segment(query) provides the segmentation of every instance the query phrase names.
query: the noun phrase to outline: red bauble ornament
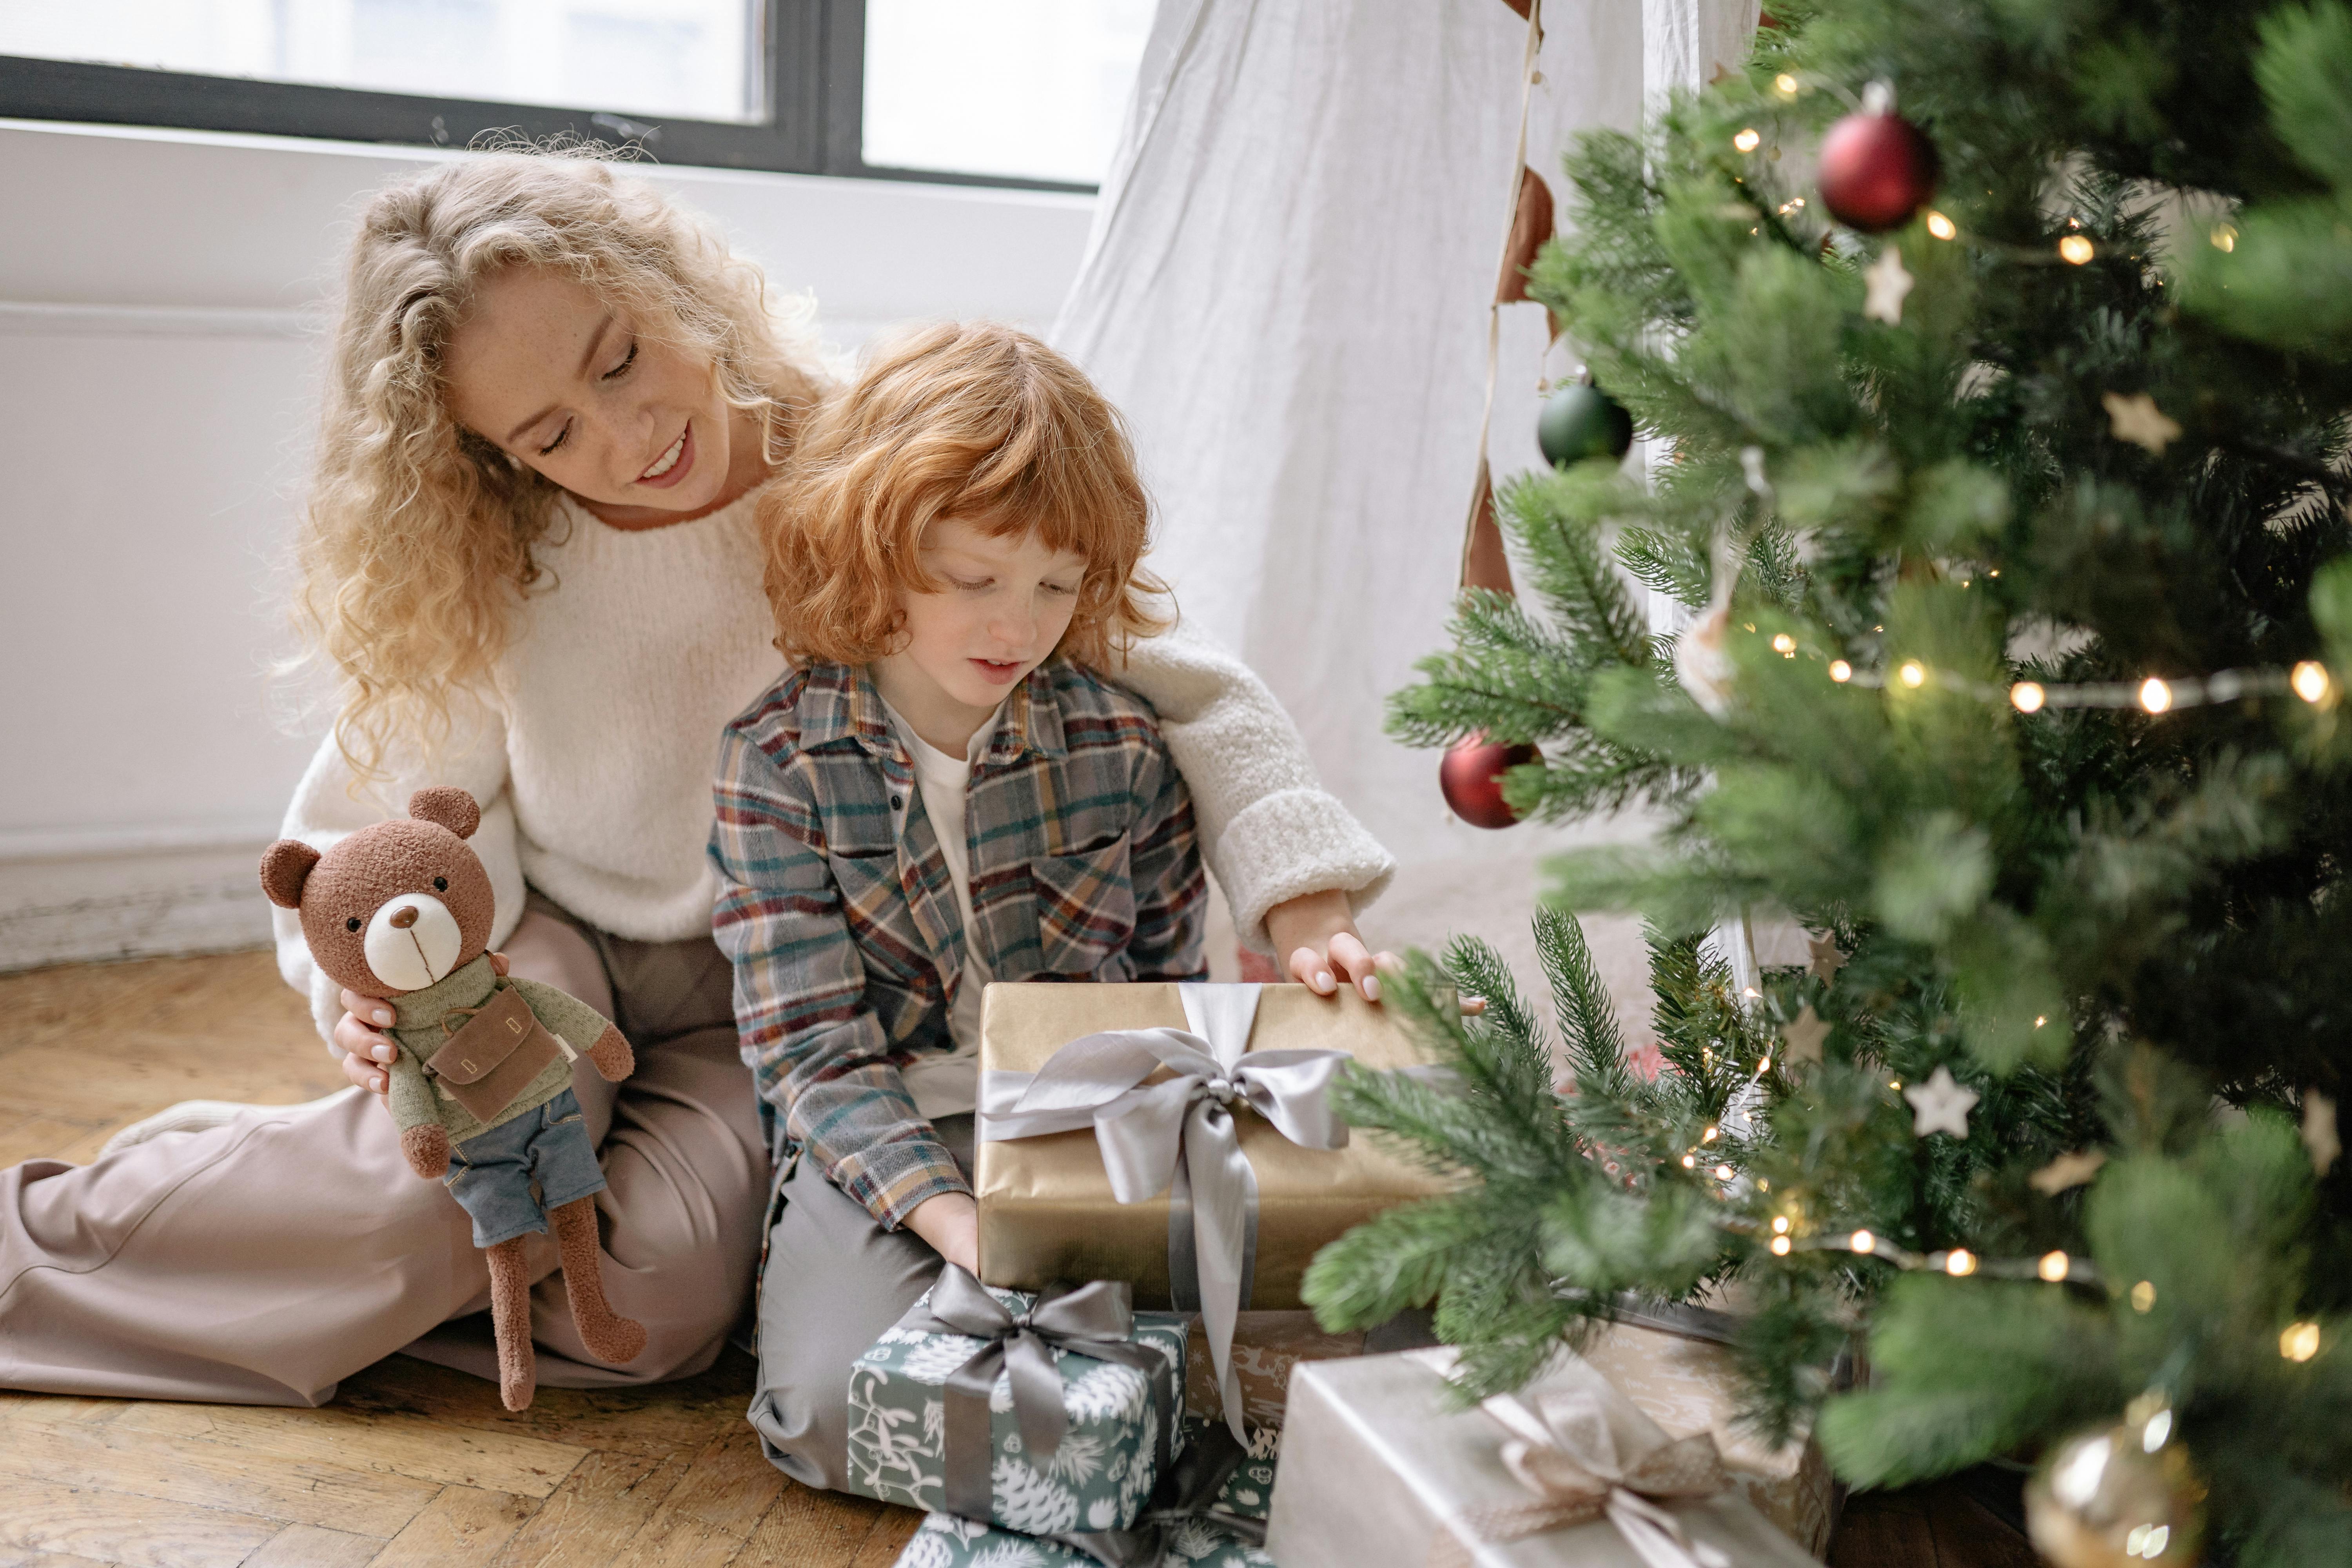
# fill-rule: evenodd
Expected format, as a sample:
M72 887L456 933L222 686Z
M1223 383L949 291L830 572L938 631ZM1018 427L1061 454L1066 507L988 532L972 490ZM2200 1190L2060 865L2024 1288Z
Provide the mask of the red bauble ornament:
M1866 96L1864 110L1833 123L1822 145L1818 162L1818 187L1825 207L1843 224L1866 234L1885 233L1903 226L1934 196L1939 160L1932 141L1893 110L1890 95L1875 85Z
M1483 732L1475 732L1449 747L1441 763L1440 780L1443 795L1454 816L1474 826L1493 830L1511 826L1519 819L1516 811L1504 800L1500 775L1510 768L1541 761L1539 748L1527 743L1509 745L1487 742Z

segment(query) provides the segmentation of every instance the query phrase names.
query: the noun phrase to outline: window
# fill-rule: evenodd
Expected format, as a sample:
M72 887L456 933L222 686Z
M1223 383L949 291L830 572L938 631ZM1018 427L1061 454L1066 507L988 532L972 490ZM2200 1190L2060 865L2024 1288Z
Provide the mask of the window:
M1108 166L1150 17L1152 0L75 0L75 4L0 5L0 115L461 146L490 130L636 142L667 163L1087 189Z

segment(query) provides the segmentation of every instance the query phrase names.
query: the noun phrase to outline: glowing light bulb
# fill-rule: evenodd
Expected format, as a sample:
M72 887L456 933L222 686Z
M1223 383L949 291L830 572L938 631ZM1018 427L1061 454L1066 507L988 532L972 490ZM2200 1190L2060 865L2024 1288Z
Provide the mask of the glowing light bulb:
M2060 1282L2067 1279L2070 1270L2070 1260L2067 1254L2062 1250L2053 1250L2042 1256L2037 1266L2037 1273L2042 1279L2048 1282Z
M2133 1286L2129 1294L2129 1299L2134 1310L2146 1314L2152 1310L2156 1298L2156 1289L2152 1282L2143 1279Z
M1727 1164L1719 1164L1715 1171L1715 1174L1717 1180L1727 1183L1733 1179L1734 1172Z
M1843 683L1849 681L1853 674L1852 665L1843 659L1831 661L1827 671L1833 682Z
M1793 657L1796 646L1794 638L1789 634L1783 633L1774 635L1771 640L1771 647L1785 657Z
M1787 1216L1780 1215L1774 1218L1772 1227L1776 1234L1786 1235L1790 1228L1790 1222Z
M1799 94L1801 84L1794 76L1784 72L1776 76L1773 83L1775 89L1784 97L1792 98Z
M2141 1442L2144 1452L2152 1454L2159 1450L2168 1439L2172 1426L2172 1412L2168 1409L2158 1409L2143 1426Z
M1924 667L1916 660L1908 660L1901 666L1898 672L1903 684L1916 689L1924 684L1926 674Z
M2042 710L2046 701L2046 690L2040 683L2029 680L2015 683L2011 689L2010 698L2014 708L2020 712L2030 714Z
M1738 151L1744 153L1753 152L1761 142L1760 133L1753 128L1743 128L1733 137L1733 144Z
M2233 251L2238 238L2238 232L2232 224L2224 223L2214 226L2210 235L2210 244L2226 253Z
M2057 248L2062 258L2073 265L2083 265L2091 260L2095 253L2093 242L2086 237L2077 234L2070 234L2061 239Z
M2034 1021L2034 1027L2038 1029L2046 1026L2047 1020L2047 1016L2038 1016Z
M1954 239L1957 235L1957 227L1950 218L1939 211L1930 210L1926 218L1926 226L1932 237L1947 241Z
M1857 1229L1849 1239L1850 1249L1858 1254L1869 1254L1873 1252L1877 1240L1868 1229Z
M1709 1125L1703 1131L1702 1142L1710 1142L1716 1139L1719 1133L1719 1130L1717 1126Z
M2291 685L2296 695L2308 703L2318 704L2327 696L2331 682L2326 669L2320 663L2306 660L2296 664L2291 673Z
M1681 1163L1685 1168L1696 1168L1696 1158L1694 1154L1686 1153L1682 1159Z
M1776 1256L1786 1257L1792 1247L1790 1238L1784 1235L1774 1237L1769 1245L1769 1250Z
M2315 1356L2319 1347L2320 1331L2316 1321L2302 1321L2289 1326L2280 1336L2280 1352L2284 1358L2298 1363L2307 1362Z
M1947 1273L1957 1278L1969 1276L1976 1271L1978 1260L1974 1255L1963 1248L1955 1248L1947 1255L1944 1267Z
M2173 700L2171 689L2166 682L2151 676L2139 687L2138 700L2143 709L2151 714L2161 714L2171 707Z

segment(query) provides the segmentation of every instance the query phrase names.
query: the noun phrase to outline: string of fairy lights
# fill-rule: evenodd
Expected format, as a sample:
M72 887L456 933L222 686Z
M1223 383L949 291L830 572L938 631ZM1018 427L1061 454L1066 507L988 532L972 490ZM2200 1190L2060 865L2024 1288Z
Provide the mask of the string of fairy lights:
M2252 698L2290 693L2315 708L2327 704L2337 693L2337 684L2326 666L2315 660L2301 660L2289 669L2223 670L2208 675L2170 678L2151 675L2137 681L2060 683L2023 679L2001 687L1957 672L1932 668L1917 658L1903 659L1891 673L1859 669L1843 658L1828 659L1825 671L1832 682L1876 689L1894 684L1913 691L1932 685L2028 715L2056 709L2137 710L2152 716L2192 707L2226 704ZM1801 651L1795 638L1786 632L1772 636L1772 649L1792 659Z

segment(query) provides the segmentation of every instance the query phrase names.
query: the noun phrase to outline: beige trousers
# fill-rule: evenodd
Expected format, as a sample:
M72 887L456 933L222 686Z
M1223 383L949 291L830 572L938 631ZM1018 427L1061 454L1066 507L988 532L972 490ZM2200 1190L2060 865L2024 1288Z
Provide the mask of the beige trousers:
M484 1256L472 1247L467 1218L437 1182L419 1179L402 1158L393 1122L377 1098L353 1089L314 1110L253 1109L215 1130L165 1134L83 1168L39 1159L0 1173L0 1387L79 1394L284 1405L323 1404L341 1378L398 1350L495 1379ZM595 1363L578 1342L551 1241L531 1237L540 1384L571 1388L639 1384L694 1374L710 1365L750 1299L769 1176L751 1075L737 1053L728 961L711 940L639 943L583 927L537 896L506 949L516 973L562 987L615 1020L635 1048L636 1071L620 1085L605 1084L583 1058L573 1080L609 1184L598 1196L604 1282L614 1310L646 1325L647 1350L624 1368Z

